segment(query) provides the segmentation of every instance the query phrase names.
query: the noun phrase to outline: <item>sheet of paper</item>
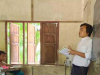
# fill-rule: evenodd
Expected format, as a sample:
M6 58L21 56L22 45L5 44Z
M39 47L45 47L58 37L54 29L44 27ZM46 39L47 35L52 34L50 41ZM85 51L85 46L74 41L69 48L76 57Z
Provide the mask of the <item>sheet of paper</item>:
M58 52L60 53L68 57L69 57L69 52L68 54L69 49L67 48L63 48Z

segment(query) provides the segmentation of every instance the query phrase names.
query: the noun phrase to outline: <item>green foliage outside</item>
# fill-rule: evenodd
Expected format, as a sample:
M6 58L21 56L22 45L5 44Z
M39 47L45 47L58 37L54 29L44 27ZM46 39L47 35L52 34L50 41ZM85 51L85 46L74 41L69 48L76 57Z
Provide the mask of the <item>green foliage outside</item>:
M19 32L20 30L19 35L19 39L20 37L19 43L20 41L20 48L19 46L20 50L20 63L23 63L23 23L13 23L19 25L19 29L20 27ZM27 64L27 23L25 23L25 64ZM37 45L40 41L40 31L36 31L35 34L35 39L36 47ZM8 51L8 63L10 63L10 45L8 41L8 49L7 47ZM9 29L10 31L9 23L7 23L7 33L8 39L10 36L10 34ZM36 55L35 59L36 57L35 61L36 60L37 62L38 58L37 56L40 55L40 52L37 52ZM40 23L31 23L36 26L34 27L39 26L40 26Z

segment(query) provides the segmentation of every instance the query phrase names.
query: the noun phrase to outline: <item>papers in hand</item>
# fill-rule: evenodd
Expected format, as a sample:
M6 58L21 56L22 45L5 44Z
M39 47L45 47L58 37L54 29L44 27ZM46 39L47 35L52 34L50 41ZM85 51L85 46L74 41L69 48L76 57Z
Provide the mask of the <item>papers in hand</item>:
M63 54L68 57L69 57L69 52L68 54L69 49L67 48L63 48L59 51L62 55Z

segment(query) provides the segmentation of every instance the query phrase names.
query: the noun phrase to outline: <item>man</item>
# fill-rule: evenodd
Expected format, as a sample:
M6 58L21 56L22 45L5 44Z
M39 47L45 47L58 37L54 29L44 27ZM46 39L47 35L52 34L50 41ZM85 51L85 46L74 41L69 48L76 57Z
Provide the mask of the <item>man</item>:
M69 53L70 54L74 55L74 58L72 63L73 67L72 68L71 75L87 75L88 70L90 63L91 58L92 46L92 39L90 37L93 30L93 27L90 25L86 23L80 25L79 37L81 37L82 38L80 42L78 43L77 48L76 50L73 50L69 45L68 49L70 50Z

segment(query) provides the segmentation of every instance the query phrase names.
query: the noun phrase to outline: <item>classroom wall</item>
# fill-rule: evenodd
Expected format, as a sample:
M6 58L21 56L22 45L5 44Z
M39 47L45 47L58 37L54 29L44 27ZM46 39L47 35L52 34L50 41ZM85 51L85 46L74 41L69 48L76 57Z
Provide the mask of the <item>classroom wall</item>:
M83 0L34 0L33 4L34 6L34 11L33 9L34 14L33 12L34 15L33 16L35 21L82 21L83 19L82 11L84 10L82 8Z
M1 0L0 3L0 40L1 38L0 45L0 49L1 49L5 51L5 22L2 22L3 19L3 21L7 20L24 21L60 21L59 28L59 48L58 50L63 47L67 47L68 45L72 46L73 49L76 49L77 44L80 39L78 36L79 28L81 23L86 22L91 23L92 25L93 17L93 12L94 0L32 0L16 0L18 1L10 0ZM34 70L31 72L34 72L35 75L39 75L38 68L40 72L41 70L40 74L43 73L43 75L47 75L45 74L51 75L52 73L50 72L53 72L53 75L57 75L61 73L63 75L64 75L64 67L61 68L60 66L56 67L55 65L53 71L52 68L54 67L41 66L43 67L36 66L38 67L34 67ZM65 60L66 60L65 56L61 54L59 54L59 64L63 65ZM24 70L22 71L27 72L26 75L29 73L29 69L31 69L32 68L28 66L23 68ZM67 71L67 75L70 75L70 71L69 66L66 71ZM33 7L32 9L31 4L32 2ZM57 72L60 70L63 72ZM48 71L46 72L46 74L44 70ZM57 69L58 67L59 69ZM63 69L63 71L61 70ZM29 74L31 75L31 73Z
M31 19L31 0L15 0L17 1L13 0L0 0L0 20L14 20L21 21L19 20L26 21L30 21Z
M78 33L79 35L79 31L80 25L82 23L60 23L59 32L59 49L63 48L64 47L68 47L69 44L74 50L76 50L77 44L80 39ZM63 64L66 59L65 55L63 55L59 53L59 64ZM71 58L71 60L72 60L72 59Z
M93 25L94 12L94 7L96 0L84 0L84 5L83 18L83 22L89 23L89 24Z
M0 22L0 50L5 51L5 22Z
M25 67L21 70L26 74L24 75L65 75L65 70L64 66L49 66L51 65L47 66L42 66L44 65L40 66L23 66ZM70 71L68 71L67 74L68 75L70 74ZM68 69L69 69L69 68L68 67Z
M33 18L33 22L34 21L60 21L59 27L60 25L59 34L59 49L63 47L63 45L67 47L68 44L72 44L71 45L75 50L77 42L79 41L78 34L79 25L82 23L83 19L83 2L85 1L81 0L76 0L78 1L74 0L47 0L49 1L45 0L33 0L33 3L30 1L32 0L18 0L16 1L12 0L6 1L8 0L1 0L0 3L0 10L3 10L0 13L0 21L4 20L8 20L23 21L31 21L32 19L30 18ZM63 64L64 60L65 60L64 55L63 57L60 53L59 56L59 63L62 64ZM71 39L72 38L74 37L77 39L75 40L69 41L68 37L69 35ZM62 37L65 37L66 41L65 42L61 42L63 41ZM3 26L2 26L1 30L5 31L5 27ZM66 33L61 34L63 33L61 32L67 32L67 36L66 37ZM3 48L5 51L5 45L4 43ZM33 4L33 7L32 9L31 7L31 3ZM1 33L1 35L5 35L5 33ZM77 29L76 31L74 28L75 26ZM73 31L68 31L71 29ZM5 42L5 41L6 40L2 41ZM74 35L73 33L74 31ZM78 36L75 36L76 35Z

